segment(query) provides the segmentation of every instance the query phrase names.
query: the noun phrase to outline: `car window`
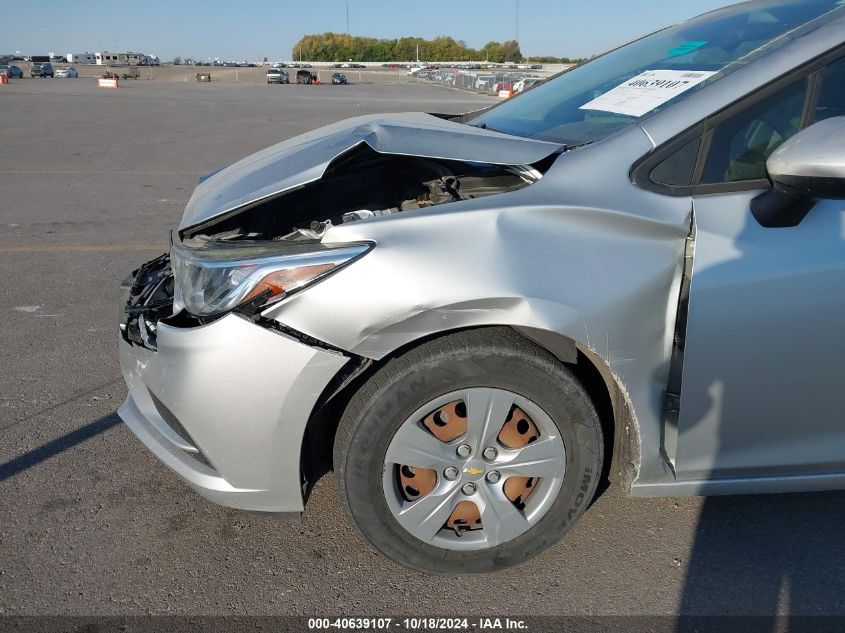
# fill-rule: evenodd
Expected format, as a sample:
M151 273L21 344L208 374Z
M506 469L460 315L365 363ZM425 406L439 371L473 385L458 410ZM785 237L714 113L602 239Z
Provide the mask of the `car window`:
M701 179L701 184L708 184L763 179L767 177L766 160L781 144L800 130L801 122L807 90L808 80L804 78L790 85L771 96L754 103L747 108L718 124L712 133L712 137Z
M663 185L682 187L687 187L691 184L702 137L698 136L692 140L686 143L676 151L653 168L650 174L650 178L653 182Z
M845 57L828 66L823 72L821 81L822 81L814 114L814 121L820 121L832 117L845 116Z

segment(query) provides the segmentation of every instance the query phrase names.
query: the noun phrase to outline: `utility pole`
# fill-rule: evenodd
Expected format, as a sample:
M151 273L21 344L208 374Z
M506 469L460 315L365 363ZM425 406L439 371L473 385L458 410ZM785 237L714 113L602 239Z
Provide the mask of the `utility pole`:
M349 2L350 1L346 0L346 15L347 33L348 37L350 35L350 31L349 12Z
M515 18L516 36L516 41L519 45L520 35L520 0L516 0L516 14Z

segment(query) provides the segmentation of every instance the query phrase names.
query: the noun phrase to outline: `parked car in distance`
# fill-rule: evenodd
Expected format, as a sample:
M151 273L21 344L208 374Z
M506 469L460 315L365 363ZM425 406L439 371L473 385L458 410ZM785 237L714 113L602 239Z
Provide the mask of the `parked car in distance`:
M0 74L2 74L9 78L23 78L24 74L21 68L15 65L4 65L0 67Z
M513 92L518 93L544 82L548 79L545 78L525 78L517 81L513 86Z
M61 68L55 71L55 76L58 78L78 78L79 75L76 69L72 67L68 67L66 68Z
M341 73L333 73L331 77L331 83L334 85L344 85L348 84L348 80L345 74Z
M491 91L496 80L495 75L477 75L475 83L475 89L482 91Z
M54 69L50 63L45 62L43 63L36 63L32 65L30 69L30 73L31 77L54 77Z
M280 68L271 68L266 71L266 84L290 84L289 74Z
M609 483L630 496L675 496L845 490L845 392L842 388L845 335L845 3L841 0L757 0L721 8L643 37L486 109L465 114L394 113L357 116L269 147L203 179L188 202L168 252L142 265L124 281L118 353L129 393L118 414L159 459L208 499L242 510L300 514L316 481L331 468L349 519L370 545L394 561L418 570L449 575L498 571L526 560L560 540ZM599 514L578 540L596 548L611 547ZM733 505L754 513L756 505L739 498Z
M296 78L298 84L307 84L318 83L318 76L310 71L303 68L303 69L297 71Z

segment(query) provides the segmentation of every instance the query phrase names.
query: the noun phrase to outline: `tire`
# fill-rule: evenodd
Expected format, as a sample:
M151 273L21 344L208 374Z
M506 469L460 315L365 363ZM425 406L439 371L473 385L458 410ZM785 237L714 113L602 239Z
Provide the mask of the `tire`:
M560 361L510 328L499 327L460 332L427 342L388 362L366 382L351 399L341 419L334 444L334 467L344 505L358 531L371 546L397 563L421 571L438 574L487 573L520 564L557 542L580 517L594 496L602 469L603 439L600 423L592 402L582 385ZM412 423L424 407L461 389L491 391L490 387L512 393L544 412L563 442L565 470L556 493L547 493L548 507L526 531L506 541L479 549L461 550L432 544L418 538L399 523L388 501L386 454L402 424ZM440 529L435 538L453 538L450 530ZM477 482L480 488L487 480L487 474ZM470 475L460 474L458 484Z

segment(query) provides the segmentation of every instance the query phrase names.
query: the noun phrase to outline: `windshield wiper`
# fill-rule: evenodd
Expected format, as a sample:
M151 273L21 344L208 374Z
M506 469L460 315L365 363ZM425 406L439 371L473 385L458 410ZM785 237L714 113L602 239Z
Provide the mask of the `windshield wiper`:
M581 148L595 143L599 139L595 139L587 141L581 143L570 145L564 145L564 150L568 152L569 151Z
M508 135L513 136L520 136L518 135L489 127L486 123L483 122L479 124L467 123L466 125L490 131Z

